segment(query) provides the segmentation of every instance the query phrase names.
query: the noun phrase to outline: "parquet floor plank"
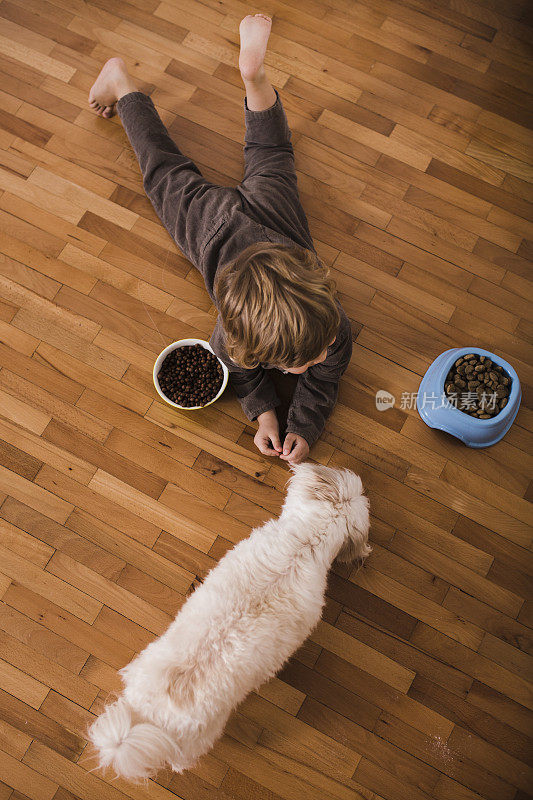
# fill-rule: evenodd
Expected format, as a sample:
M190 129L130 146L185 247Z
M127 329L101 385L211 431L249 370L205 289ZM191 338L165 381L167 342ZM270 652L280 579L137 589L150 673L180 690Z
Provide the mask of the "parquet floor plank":
M0 15L0 800L352 800L523 800L531 790L531 614L532 326L531 54L525 2L397 0L277 0L264 9L275 17L266 68L285 105L293 136L300 195L320 257L330 268L352 326L353 358L340 384L339 401L310 457L318 462L360 473L371 502L373 552L362 569L336 564L330 574L323 620L278 676L260 688L233 713L222 740L192 771L136 786L95 772L86 743L87 726L119 683L117 671L166 628L188 594L232 545L281 510L288 473L286 466L261 457L253 443L254 430L230 389L215 405L194 414L176 412L161 402L152 386L153 360L168 342L190 336L209 338L217 313L199 275L173 243L144 194L136 160L118 119L106 121L89 112L85 97L103 60L118 53L151 96L180 147L211 181L235 185L242 179L243 93L237 65L239 20L251 10L242 0L2 0ZM446 349L465 345L493 350L514 364L522 382L522 408L504 439L488 450L474 450L425 424L407 402L432 360ZM374 402L380 388L396 396L395 407L382 413Z

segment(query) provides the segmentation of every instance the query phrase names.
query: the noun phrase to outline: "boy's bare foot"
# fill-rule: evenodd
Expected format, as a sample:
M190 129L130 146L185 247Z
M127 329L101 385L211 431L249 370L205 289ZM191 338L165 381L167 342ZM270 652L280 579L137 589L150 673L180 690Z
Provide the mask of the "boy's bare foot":
M239 66L242 77L245 82L254 82L263 78L264 74L263 64L272 24L271 18L263 14L257 14L244 17L239 28L241 45L240 46Z
M121 58L115 57L108 60L104 65L90 91L88 99L89 105L101 116L108 118L112 117L115 113L116 102L124 95L137 90L137 85L129 73L124 62Z

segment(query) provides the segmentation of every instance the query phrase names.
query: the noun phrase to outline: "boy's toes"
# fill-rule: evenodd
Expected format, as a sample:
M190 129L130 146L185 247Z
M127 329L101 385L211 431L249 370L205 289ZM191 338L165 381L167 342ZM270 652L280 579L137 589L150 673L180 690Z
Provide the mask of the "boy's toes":
M114 115L115 111L114 110L114 106L106 106L103 112L103 116L106 118L110 118Z

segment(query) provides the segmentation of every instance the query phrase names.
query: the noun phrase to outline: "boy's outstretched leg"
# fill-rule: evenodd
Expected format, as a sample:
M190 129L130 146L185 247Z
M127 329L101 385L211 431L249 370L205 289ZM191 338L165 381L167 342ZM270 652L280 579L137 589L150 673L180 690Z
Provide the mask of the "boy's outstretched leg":
M143 186L157 214L186 257L202 272L201 259L204 246L213 227L220 218L223 208L239 202L235 189L215 185L202 176L199 169L189 157L182 153L171 137L158 114L150 97L138 90L136 83L129 73L123 60L116 57L106 62L89 93L89 104L100 116L108 118L117 113L138 159L143 179ZM202 271L210 292L213 286L207 284L207 277Z
M244 17L239 28L241 42L240 46L239 67L246 90L247 104L250 111L262 111L271 107L276 101L276 94L266 75L264 67L264 59L266 52L267 44L271 29L272 21L267 15L257 14Z
M286 236L300 246L315 250L305 214L300 202L290 130L281 99L266 75L264 61L272 24L271 18L263 14L244 16L239 27L241 43L239 66L246 93L244 106L246 127L244 155L245 167L243 180L237 188L243 198L244 208L248 210L266 226Z

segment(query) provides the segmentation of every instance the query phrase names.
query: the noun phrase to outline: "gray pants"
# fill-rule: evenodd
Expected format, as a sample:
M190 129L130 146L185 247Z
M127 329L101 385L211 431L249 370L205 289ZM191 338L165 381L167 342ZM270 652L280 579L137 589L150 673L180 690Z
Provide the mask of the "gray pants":
M189 157L183 154L169 135L149 97L141 92L133 92L121 98L117 105L117 111L139 162L145 190L159 217L180 249L202 273L209 291L214 280L213 265L207 272L201 258L207 239L213 234L214 224L224 214L226 221L224 236L232 239L231 256L236 257L250 242L250 233L244 231L248 220L269 228L303 246L314 249L306 218L299 199L290 130L279 95L271 108L257 112L249 110L244 100L245 116L244 178L237 188L219 186L208 181ZM266 239L258 229L256 240ZM241 241L239 228L244 228Z

